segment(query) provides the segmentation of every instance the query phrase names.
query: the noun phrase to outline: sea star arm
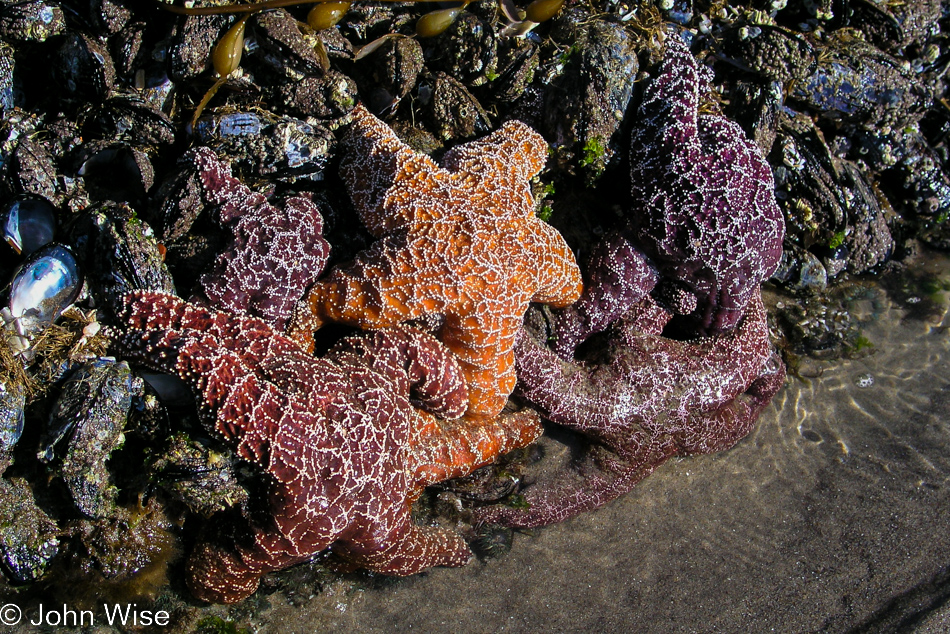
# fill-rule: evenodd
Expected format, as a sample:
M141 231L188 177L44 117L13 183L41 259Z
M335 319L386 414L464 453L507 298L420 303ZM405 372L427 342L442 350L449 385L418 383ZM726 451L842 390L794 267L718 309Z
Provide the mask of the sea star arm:
M728 448L748 433L759 413L783 383L783 366L775 361L769 345L766 314L760 298L755 299L740 327L731 333L685 342L637 332L635 322L612 330L611 343L615 350L610 361L590 366L562 360L525 333L520 336L516 350L521 394L549 419L584 434L594 443L582 456L582 469L548 481L538 482L524 494L532 508L524 512L497 506L477 513L481 520L531 527L557 521L606 503L624 492L671 455L708 452ZM654 330L656 316L652 310L631 313L643 319L648 330Z
M334 269L330 275L315 284L298 306L288 334L307 348L312 345L312 333L328 320L365 329L377 329L396 325L403 321L429 314L445 312L448 305L457 302L466 281L448 278L445 270L437 266L440 253L433 253L434 245L426 236L412 241L404 234L395 234L377 241L345 267Z
M490 463L507 452L526 446L538 438L543 431L538 415L530 409L518 412L502 414L496 417L473 420L466 418L450 421L439 420L424 412L418 412L418 416L412 425L413 437L411 444L413 448L413 483L417 492L427 486L450 479L466 475L475 469Z
M189 556L186 565L186 583L189 589L198 599L212 603L237 603L255 592L263 575L308 560L315 553L325 549L333 542L332 538L315 539L310 535L302 552L294 542L278 530L243 527L251 531L249 535L235 539L233 535L222 536L217 533L220 526L216 530L206 529Z
M404 384L397 386L428 412L445 419L454 419L464 414L468 401L468 392L463 375L453 354L435 338L415 328L401 326L365 333L358 336L345 338L333 347L326 357L333 359L345 354L371 361L373 367L399 369L389 378Z
M325 359L340 359L344 357L371 360L374 368L392 368L387 373L401 391L407 393L427 410L412 409L409 444L411 460L408 470L412 487L417 491L431 484L466 474L477 468L493 461L501 454L525 446L536 439L542 431L538 416L529 410L485 419L459 418L467 410L468 393L459 362L447 347L431 336L417 329L403 326L365 333L342 340L326 355Z
M548 146L541 135L520 121L510 121L487 137L460 145L446 152L442 162L444 169L453 175L453 184L466 192L483 213L496 216L533 215L534 201L529 182L544 166L547 156Z
M668 458L679 453L694 454L723 450L732 446L749 433L758 417L784 382L784 367L780 361L771 370L754 382L745 393L719 408L691 415L679 426L685 432L665 440L644 436L627 446L621 454L613 453L595 445L589 452L579 473L565 474L551 481L538 482L524 492L527 509L495 505L475 509L472 520L478 524L499 524L507 526L528 528L557 523L586 511L601 507L627 492Z
M675 154L681 151L681 146L694 140L697 134L697 122L699 98L699 76L696 61L685 44L677 34L671 34L666 41L666 49L658 74L651 82L645 92L644 99L640 107L641 116L647 121L645 129L651 129L658 135L665 153Z
M554 349L562 359L571 359L577 346L590 336L604 330L652 291L658 280L658 274L647 258L630 240L623 231L614 231L603 238L593 250L587 264L587 278L582 295L577 302L557 312L553 325Z
M433 219L437 216L438 206L425 203L439 190L448 191L450 175L443 170L428 156L416 153L398 138L389 126L375 117L361 104L352 111L353 119L342 142L347 149L340 166L340 175L346 184L355 207L364 225L370 233L377 237L398 229L404 229L416 223Z
M534 302L545 303L558 308L574 303L582 294L583 284L580 271L573 253L561 234L553 227L534 217L531 221L534 231L535 239L526 242L533 250L534 257L527 264L533 268L536 276L536 289L530 299Z
M268 203L264 196L250 189L231 175L227 166L218 160L210 149L201 147L191 150L184 160L194 162L205 198L217 206L218 222L230 228L233 237L230 245L216 260L212 269L200 278L202 293L217 309L233 312L242 312L265 320L282 330L295 304L321 273L329 254L329 243L322 237L323 220L318 208L309 198L302 196L291 197L280 210Z
M150 291L134 291L126 296L121 318L128 326L128 332L120 339L128 348L138 351L138 357L143 363L150 364L164 361L176 347L164 338L177 335L185 331L205 333L219 341L221 346L236 353L249 368L256 368L264 359L281 354L300 352L300 348L291 340L281 335L260 319L247 318L236 320L224 313L189 303L173 295Z
M343 558L368 569L388 575L405 576L415 574L433 566L459 567L471 561L472 553L466 543L458 534L444 528L418 526L412 523L409 509L406 508L391 531L386 535L370 534L334 548L334 552Z

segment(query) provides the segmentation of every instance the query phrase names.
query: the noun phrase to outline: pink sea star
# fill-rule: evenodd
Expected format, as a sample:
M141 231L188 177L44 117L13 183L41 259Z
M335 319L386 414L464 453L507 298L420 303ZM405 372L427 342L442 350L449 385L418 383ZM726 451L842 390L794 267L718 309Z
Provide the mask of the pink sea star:
M304 561L327 548L357 565L388 574L409 575L435 565L459 566L471 559L470 550L458 535L445 529L414 525L409 506L427 484L467 474L499 454L531 442L538 434L536 414L521 414L522 424L502 424L519 419L517 414L475 427L444 419L460 416L467 406L467 390L454 356L432 337L411 328L386 329L342 341L321 360L306 354L296 344L259 319L217 312L162 293L138 292L128 296L123 318L128 328L115 344L128 358L183 378L199 395L200 410L207 426L236 451L239 457L259 467L264 475L268 495L242 511L242 518L218 517L213 531L207 529L187 561L187 583L197 597L212 602L236 602L253 593L262 574ZM436 414L414 408L412 398Z
M547 145L539 135L521 122L509 122L488 137L456 147L445 154L442 167L403 144L388 127L359 105L343 144L347 150L340 171L364 225L378 240L349 264L339 268L313 286L301 306L291 332L304 344L327 319L371 330L433 313L445 316L438 338L457 355L468 384L470 401L467 414L471 419L491 418L500 412L515 384L512 347L526 309L531 301L563 306L575 301L581 292L580 271L566 242L557 231L536 217L529 179L540 171L547 157Z

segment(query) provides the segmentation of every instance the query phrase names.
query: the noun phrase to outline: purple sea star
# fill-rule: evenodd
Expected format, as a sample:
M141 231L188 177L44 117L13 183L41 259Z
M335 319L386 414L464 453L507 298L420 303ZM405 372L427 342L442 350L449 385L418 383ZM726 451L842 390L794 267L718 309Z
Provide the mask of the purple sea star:
M183 160L190 161L196 166L205 199L217 206L218 222L230 228L233 238L226 251L217 258L212 269L201 277L200 282L203 294L212 305L221 310L243 313L263 319L280 330L284 329L297 303L322 272L329 255L329 243L322 237L323 219L317 206L306 196L289 197L281 210L269 204L263 195L253 191L231 175L228 167L219 161L209 148L199 147L190 150Z
M759 286L778 265L784 233L783 217L775 202L771 170L758 149L737 126L719 115L699 114L700 74L698 64L677 36L670 37L659 75L647 86L631 146L633 210L626 227L608 234L593 252L587 268L587 284L578 303L555 313L552 328L555 354L523 331L515 348L520 394L550 420L579 432L592 443L582 459L580 471L526 489L527 511L497 506L475 511L477 520L529 527L556 522L613 500L671 456L724 450L746 435L784 380L784 367L771 348ZM578 345L592 334L608 330L605 359L590 363L573 359ZM663 334L690 338L679 341Z
M259 319L217 312L162 293L138 292L127 297L123 318L128 328L115 344L127 357L161 371L177 374L198 393L201 413L206 425L247 461L262 469L267 488L266 499L253 501L238 517L218 517L213 530L206 530L187 560L187 583L196 597L213 602L236 602L253 593L262 574L299 563L328 548L351 563L386 574L409 575L434 565L463 566L472 556L464 541L452 531L413 524L409 506L427 484L466 474L504 452L530 443L540 431L535 413L512 414L476 427L441 418L412 406L411 398L445 419L461 415L468 405L466 386L454 356L431 336L407 327L382 330L344 340L319 360L305 353L296 344Z
M581 460L579 470L553 480L534 483L523 492L529 509L493 506L475 510L476 521L526 527L555 523L602 505L623 494L670 456L706 453L727 449L750 432L759 414L784 382L784 366L770 346L764 306L756 293L743 320L731 332L690 341L675 341L660 334L670 316L647 297L614 326L610 336L608 358L594 364L562 360L523 330L516 345L516 362L519 379L518 393L540 409L545 418L582 433L592 444Z
M781 257L784 234L784 218L775 201L772 171L756 145L746 138L740 126L717 114L699 114L699 95L707 80L701 78L697 62L677 34L667 38L667 49L658 75L646 88L632 137L630 154L633 207L627 231L656 267L662 279L671 282L684 308L696 303L688 314L674 319L674 324L681 337L725 332L737 324L760 284L775 270ZM693 300L684 299L683 290L694 296Z

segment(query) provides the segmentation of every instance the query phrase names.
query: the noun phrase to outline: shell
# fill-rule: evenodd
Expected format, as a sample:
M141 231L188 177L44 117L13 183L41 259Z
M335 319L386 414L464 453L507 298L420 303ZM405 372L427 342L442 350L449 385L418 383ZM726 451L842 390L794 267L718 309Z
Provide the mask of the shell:
M142 391L142 380L134 377L127 363L108 357L103 357L85 364L74 372L66 382L52 411L46 431L41 439L38 457L43 463L54 459L56 446L69 435L68 448L62 464L62 473L76 505L86 515L92 517L107 517L113 509L116 490L111 484L106 462L111 452L123 443L123 431L134 396Z
M56 211L52 204L44 198L34 197L26 197L10 201L0 216L3 223L4 239L18 253L29 255L54 240L56 229Z
M110 54L106 48L85 34L72 32L66 34L61 45L54 55L52 62L53 75L57 85L62 85L64 96L82 101L101 101L109 94L115 82L115 71Z
M22 265L13 278L8 305L9 310L17 321L20 334L25 335L39 330L50 324L70 305L76 300L82 287L83 278L77 262L70 249L61 244L53 243L37 251Z
M12 449L18 441L22 434L24 422L25 392L21 389L17 389L0 382L0 451L4 452Z

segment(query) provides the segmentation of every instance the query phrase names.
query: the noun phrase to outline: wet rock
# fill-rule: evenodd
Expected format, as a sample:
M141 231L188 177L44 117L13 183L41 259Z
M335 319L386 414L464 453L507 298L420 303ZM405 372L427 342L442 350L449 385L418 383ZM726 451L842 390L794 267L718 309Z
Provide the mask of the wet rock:
M464 85L452 77L443 73L438 73L433 77L420 84L419 91L421 95L429 95L428 100L422 99L428 106L429 117L436 135L445 141L470 138L477 135L487 134L493 127L487 113L478 101Z
M216 451L182 433L176 433L170 438L168 448L155 463L153 467L160 485L181 501L193 512L204 517L210 517L220 511L246 502L249 496L247 491L240 483L237 477L238 462L230 451Z
M563 147L574 154L589 183L596 180L616 154L618 138L616 134L631 97L638 69L637 53L634 39L621 25L596 19L589 20L581 14L571 13L555 22L551 37L575 43L562 73L553 79L545 91L541 129L546 138L556 147Z
M104 357L83 365L73 373L64 385L53 409L40 445L39 459L44 462L52 461L56 453L56 447L63 441L67 444L60 471L78 509L88 517L105 517L113 515L117 491L111 482L107 462L111 453L124 443L123 431L132 402L132 397L142 391L142 380L134 377L127 363Z
M122 296L134 290L154 290L175 294L174 283L164 261L164 255L150 226L142 220L126 205L115 203L103 203L84 211L85 218L74 227L74 241L83 260L85 271L97 305L109 314L121 304Z
M102 584L102 588L116 590L134 596L152 596L168 583L166 569L169 561L178 554L178 540L174 532L176 526L166 513L162 505L153 499L145 503L117 509L114 515L103 519L70 521L67 527L70 533L69 562L73 572L86 583Z
M44 42L49 38L60 34L65 30L66 24L63 10L57 3L44 0L32 0L30 1L5 3L0 10L0 37L10 42Z
M0 566L9 579L15 583L30 583L42 577L46 570L50 561L59 551L59 531L56 525L43 510L37 506L32 491L26 481L21 478L0 479Z
M469 87L485 84L495 72L497 65L497 41L493 28L476 15L463 11L444 33L426 41L426 59L430 70L443 72Z
M354 81L341 73L332 70L321 77L305 77L297 82L282 84L274 89L274 95L284 106L288 114L306 118L311 117L323 120L335 120L349 113L356 104L357 87Z

